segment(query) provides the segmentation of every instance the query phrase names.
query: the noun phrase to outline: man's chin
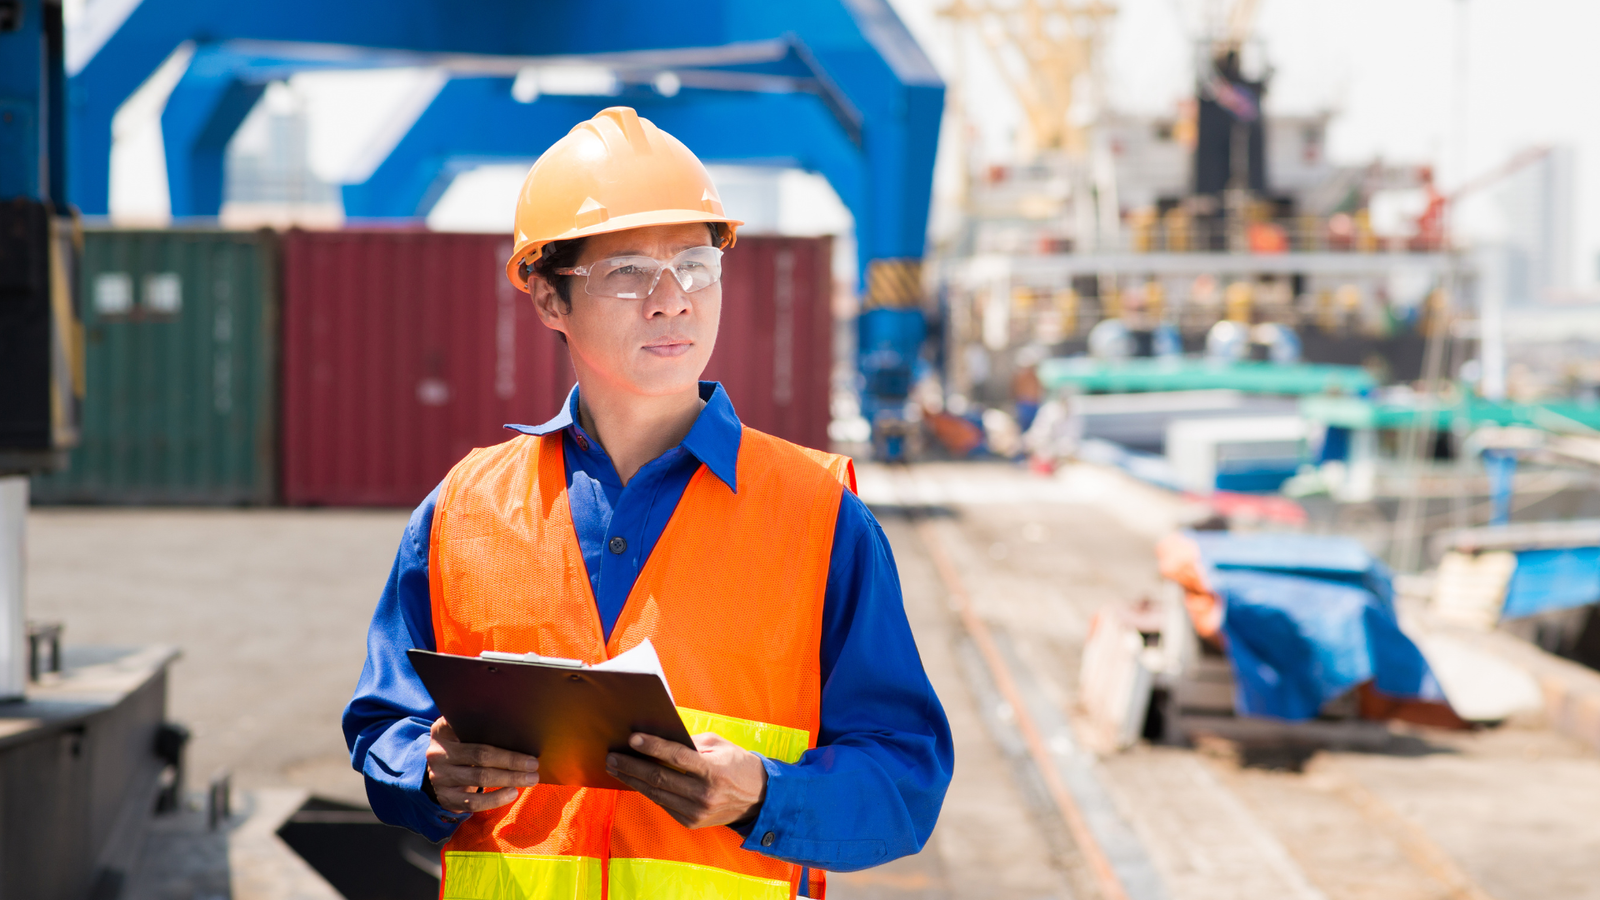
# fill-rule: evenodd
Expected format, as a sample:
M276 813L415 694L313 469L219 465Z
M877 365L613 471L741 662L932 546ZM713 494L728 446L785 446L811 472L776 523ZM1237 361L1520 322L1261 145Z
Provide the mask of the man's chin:
M669 366L649 366L641 367L646 371L636 371L630 381L631 385L638 394L651 397L667 397L698 390L698 385L704 366L680 365ZM669 360L674 363L681 363L681 360Z

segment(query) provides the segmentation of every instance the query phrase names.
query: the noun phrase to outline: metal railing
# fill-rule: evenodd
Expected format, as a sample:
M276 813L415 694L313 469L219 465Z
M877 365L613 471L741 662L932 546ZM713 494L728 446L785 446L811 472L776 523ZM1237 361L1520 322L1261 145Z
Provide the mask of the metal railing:
M1211 217L1199 218L1174 213L1158 218L1133 216L1124 229L1122 250L1139 253L1233 252L1266 254L1320 252L1377 253L1409 252L1432 253L1445 249L1441 238L1428 235L1397 237L1376 234L1364 213L1354 215L1300 216L1281 218Z

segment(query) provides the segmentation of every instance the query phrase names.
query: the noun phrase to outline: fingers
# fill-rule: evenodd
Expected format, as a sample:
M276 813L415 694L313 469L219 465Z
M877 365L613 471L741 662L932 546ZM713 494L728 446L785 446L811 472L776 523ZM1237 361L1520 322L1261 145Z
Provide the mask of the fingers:
M693 798L703 795L705 790L705 781L699 777L681 773L651 761L614 753L607 756L607 772L615 777L625 775L656 790Z
M432 724L430 729L432 737L435 741L446 742L459 742L452 727L447 722L443 717L439 717Z
M641 759L618 753L608 754L606 762L608 773L655 803L680 824L690 829L713 824L708 818L713 811L708 800L712 787L702 771L681 772L669 767L704 769L699 753L676 743L646 735L636 734L629 740L632 747L661 761Z
M455 764L525 772L538 772L539 765L537 757L501 748L480 744L466 744L458 743L450 752L450 761Z
M453 765L447 762L429 763L429 775L436 789L443 787L474 787L483 788L528 787L538 784L541 778L537 772L524 772L500 769Z
M538 772L538 761L537 757L483 744L471 744L440 740L437 736L430 747L430 759L434 747L439 747L443 759L454 765L528 772Z
M636 758L623 753L610 753L605 760L608 774L650 799L686 828L699 828L740 821L760 805L764 792L767 773L759 757L714 734L694 735L697 750L649 735L635 734L630 738L630 747L652 758Z
M710 752L725 748L738 746L722 736L712 731L692 736L696 749L703 753Z
M514 788L503 788L485 793L471 793L461 787L443 787L435 786L435 792L438 802L441 807L454 812L480 812L497 808L510 803L519 796L519 790Z
M702 824L705 813L705 807L679 795L655 787L630 775L618 772L613 777L652 801L676 821L687 828L697 828Z
M703 776L710 770L697 750L686 747L679 743L643 733L635 733L630 738L629 745L634 749L682 771ZM717 737L709 734L694 738L698 743L701 737Z
M427 754L431 763L436 760L458 766L468 766L524 772L537 772L539 767L537 757L483 744L464 743L459 741L453 729L443 718L438 718L431 727L431 743Z
M486 745L461 743L445 719L439 718L432 724L430 745L426 753L428 777L440 805L455 812L473 812L496 808L512 802L521 788L539 784L539 763L536 757Z

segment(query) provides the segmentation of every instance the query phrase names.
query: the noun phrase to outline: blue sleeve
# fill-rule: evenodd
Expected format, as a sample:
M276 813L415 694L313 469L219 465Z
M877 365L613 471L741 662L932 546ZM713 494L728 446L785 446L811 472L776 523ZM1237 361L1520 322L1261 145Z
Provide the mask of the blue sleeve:
M429 584L429 539L438 488L412 514L368 632L366 661L355 692L343 715L343 728L354 768L365 776L367 794L374 813L385 823L410 829L435 842L448 838L466 815L443 810L422 790L431 725L439 713L406 656L407 648L435 650Z
M803 865L833 871L853 871L919 852L934 828L953 770L953 747L947 719L922 665L904 609L898 574L887 538L865 504L846 490L840 506L826 589L821 654L821 724L818 745L793 765L765 759L768 779L765 801L745 836L744 848Z

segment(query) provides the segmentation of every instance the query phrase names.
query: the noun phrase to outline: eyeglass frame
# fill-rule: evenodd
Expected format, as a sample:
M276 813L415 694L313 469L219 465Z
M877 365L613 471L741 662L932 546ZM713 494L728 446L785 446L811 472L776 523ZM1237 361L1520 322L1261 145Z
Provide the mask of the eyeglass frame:
M675 281L683 291L682 283L676 263L684 255L695 251L710 250L716 254L717 271L716 278L704 286L691 291L684 289L684 294L697 293L721 282L722 275L721 262L725 253L720 247L701 245L684 249L666 261L643 255L619 256L602 259L585 266L559 268L554 270L554 274L566 276L584 276L584 292L591 296L613 299L642 301L652 296L659 285L661 274L669 269L673 272ZM607 294L595 294L588 291L590 273L594 267L617 261L633 259L648 260L658 264L649 290L639 297L623 297Z

